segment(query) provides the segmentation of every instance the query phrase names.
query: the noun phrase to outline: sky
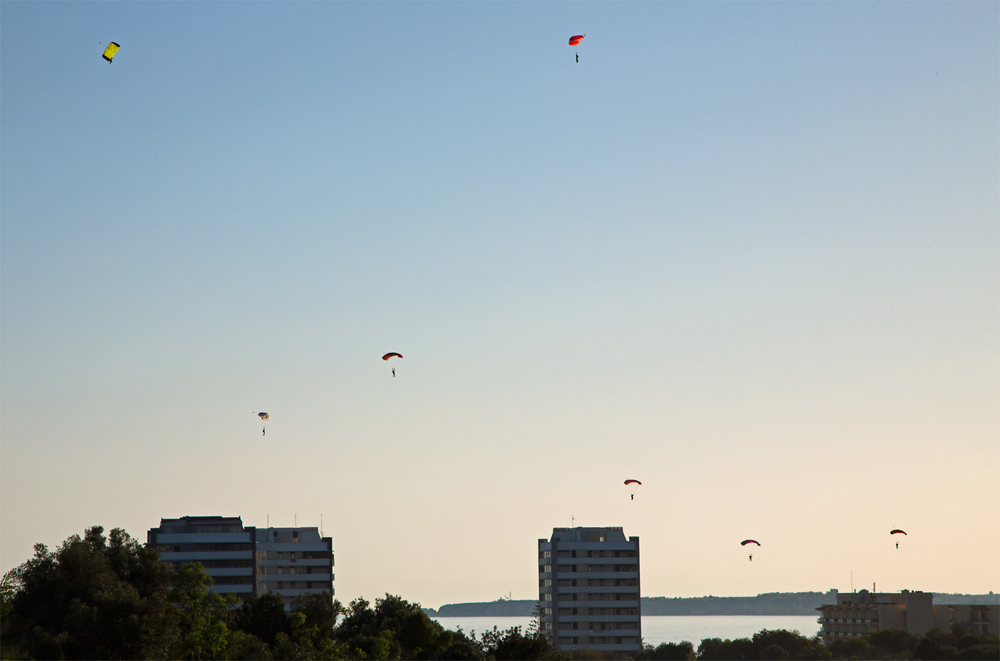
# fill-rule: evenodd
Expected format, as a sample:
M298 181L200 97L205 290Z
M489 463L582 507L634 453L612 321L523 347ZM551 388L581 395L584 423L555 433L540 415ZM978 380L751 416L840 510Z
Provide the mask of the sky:
M0 11L0 563L4 572L90 526L121 527L142 542L163 516L240 515L248 526L320 526L335 541L337 598L399 596L426 605L536 596L537 540L564 526L619 526L640 540L643 596L723 596L865 587L975 593L1000 591L1000 2L646 2L640 3L2 2ZM122 44L111 65L100 58L109 40ZM381 355L400 351L395 379ZM738 542L759 539L752 564ZM908 531L897 551L890 528ZM266 437L254 412L269 411ZM631 501L625 478L642 480Z

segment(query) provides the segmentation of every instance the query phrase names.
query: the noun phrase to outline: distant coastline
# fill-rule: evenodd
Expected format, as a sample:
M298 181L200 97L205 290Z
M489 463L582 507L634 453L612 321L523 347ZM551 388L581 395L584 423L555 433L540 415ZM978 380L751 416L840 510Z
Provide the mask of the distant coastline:
M643 616L668 615L672 616L697 615L814 615L818 606L836 603L836 591L825 592L766 593L751 597L719 597L711 596L692 598L641 597L641 611ZM531 616L537 603L535 600L521 600L502 599L492 602L478 602L446 604L438 608L423 608L424 612L433 617L518 617ZM934 593L934 602L938 604L1000 604L1000 594L974 595L968 594Z

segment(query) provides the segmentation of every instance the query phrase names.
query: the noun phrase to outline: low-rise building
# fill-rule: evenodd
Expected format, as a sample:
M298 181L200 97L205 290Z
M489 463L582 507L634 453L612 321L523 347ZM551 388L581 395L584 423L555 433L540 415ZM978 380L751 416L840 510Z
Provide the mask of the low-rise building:
M884 629L901 629L922 635L935 628L949 630L956 625L965 625L977 631L999 635L1000 605L933 605L933 593L905 590L899 593L877 593L861 590L856 593L837 594L837 604L819 606L821 630L818 635L827 643L837 639L856 638Z
M540 627L558 651L570 651L579 649L627 655L641 651L639 537L626 538L621 527L554 528L551 539L538 539Z

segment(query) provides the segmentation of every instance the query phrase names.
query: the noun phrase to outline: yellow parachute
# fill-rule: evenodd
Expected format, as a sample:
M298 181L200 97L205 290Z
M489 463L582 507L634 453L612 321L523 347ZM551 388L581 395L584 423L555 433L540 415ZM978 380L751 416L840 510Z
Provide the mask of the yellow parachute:
M115 42L111 42L107 47L104 52L102 56L105 60L111 63L114 56L121 46Z

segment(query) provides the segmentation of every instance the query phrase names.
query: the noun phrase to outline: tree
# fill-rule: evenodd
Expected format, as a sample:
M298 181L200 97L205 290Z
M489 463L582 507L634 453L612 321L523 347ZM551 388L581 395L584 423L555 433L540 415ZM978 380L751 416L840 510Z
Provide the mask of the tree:
M233 620L233 626L238 629L261 640L269 646L275 646L278 633L290 634L292 626L291 619L284 609L284 605L280 597L269 592L261 596L253 596L243 601L236 613Z
M818 638L809 639L796 631L763 629L752 637L752 642L758 658L763 659L779 659L783 658L800 659L811 659L828 658L829 654Z
M884 659L897 658L908 658L912 656L921 639L921 635L901 629L884 629L879 631L870 633L866 637L870 645L872 654L876 658Z
M558 658L548 638L537 632L527 635L521 634L521 626L517 626L501 631L496 627L482 635L480 646L484 656L498 660L549 659Z
M336 624L338 617L347 611L337 599L331 599L330 593L325 591L320 593L312 593L296 597L293 601L291 611L303 613L306 617L306 625L317 628L320 636L330 636Z
M201 563L194 562L179 566L174 573L168 600L179 611L181 636L172 651L174 658L191 659L210 659L220 657L230 644L230 623L239 600L234 594L225 596L209 591L215 580L204 570Z
M20 565L10 587L14 593L10 603L10 628L28 654L36 658L97 658L108 659L167 658L178 633L177 622L164 600L169 584L169 570L159 562L157 553L140 545L120 529L112 530L110 545L99 525L86 530L83 538L73 534L53 553L43 544L35 545L35 557Z
M698 659L729 661L745 659L754 659L758 656L755 652L753 644L749 639L743 638L733 640L714 638L702 640L698 650Z
M692 642L683 641L680 643L662 643L654 648L652 645L645 645L642 650L634 658L638 660L661 661L692 661L697 658Z
M436 659L448 654L450 659L464 650L479 652L463 633L445 630L440 624L430 619L417 604L408 602L399 597L387 594L384 598L377 599L375 609L370 608L370 603L363 599L355 599L348 607L345 618L334 631L334 638L341 647L336 648L351 658L380 659ZM478 654L467 658L482 658Z

